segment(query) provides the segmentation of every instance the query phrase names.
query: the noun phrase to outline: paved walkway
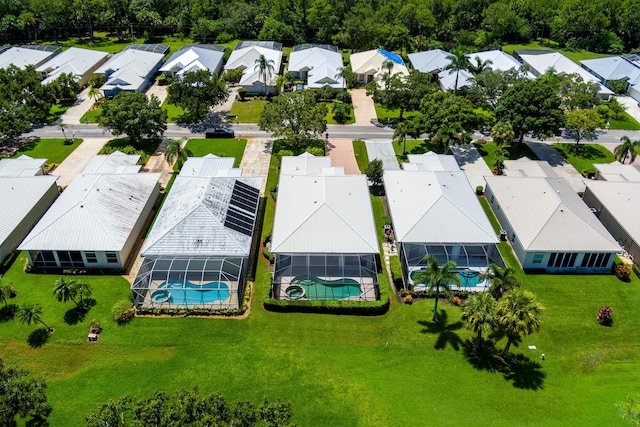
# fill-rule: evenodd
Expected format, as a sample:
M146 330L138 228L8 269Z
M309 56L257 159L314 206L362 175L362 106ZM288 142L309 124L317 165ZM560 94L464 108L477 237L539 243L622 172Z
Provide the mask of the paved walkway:
M624 106L627 113L636 120L640 121L640 108L637 101L632 98L628 96L616 96L617 100Z
M366 89L351 89L350 92L354 109L355 123L357 125L372 125L371 120L373 119L377 120L377 116L372 98L366 95Z
M583 181L584 177L569 163L565 159L556 149L552 147L551 142L547 143L528 141L524 141L534 153L538 156L540 160L545 160L550 164L556 174L567 181L576 192L583 192L586 187Z
M355 156L351 139L330 139L326 144L326 149L327 155L331 158L333 166L343 166L346 174L361 174Z
M172 176L173 172L173 165L168 164L164 156L164 153L167 147L167 140L165 138L153 154L148 160L143 168L149 172L159 173L161 174L159 182L165 189ZM183 149L186 144L187 140L185 139L181 144Z
M479 186L485 187L486 185L485 176L492 176L492 172L473 144L462 144L460 145L452 145L451 150L458 163L465 174L473 189Z
M88 111L93 104L93 99L90 98L88 94L90 87L87 87L82 91L78 94L76 102L61 116L61 122L67 124L81 124L80 120L83 115Z
M400 168L392 144L392 140L365 140L369 161L376 159L382 160L384 170L399 170Z
M240 164L240 168L243 169L243 175L250 176L258 176L263 177L261 193L264 197L271 156L272 146L273 140L265 138L247 138L247 144Z
M73 179L73 178L83 170L89 162L111 138L105 138L87 138L60 164L54 169L51 175L58 176L57 185L61 187L66 187Z
M222 104L217 105L213 107L213 111L221 113L226 113L227 116L230 111L238 93L238 87L230 87L229 90L229 96L226 101Z
M153 84L147 91L146 93L147 97L151 98L151 95L155 95L160 100L160 104L162 104L166 99L168 95L167 88L167 86L161 86L157 81L153 83Z

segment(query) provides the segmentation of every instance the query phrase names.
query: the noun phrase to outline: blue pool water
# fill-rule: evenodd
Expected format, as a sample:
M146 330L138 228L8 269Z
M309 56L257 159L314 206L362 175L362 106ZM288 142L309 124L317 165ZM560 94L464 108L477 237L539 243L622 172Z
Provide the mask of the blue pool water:
M460 287L473 287L478 286L484 283L484 279L480 278L480 273L474 271L468 270L459 270L454 272L460 277ZM415 275L419 271L412 271L410 276L413 281Z
M170 281L161 283L158 290L152 293L151 298L153 302L164 303L164 302L178 305L189 306L202 305L225 300L230 297L230 293L228 285L222 282L211 282L200 285L194 284L188 281L184 283L181 281Z

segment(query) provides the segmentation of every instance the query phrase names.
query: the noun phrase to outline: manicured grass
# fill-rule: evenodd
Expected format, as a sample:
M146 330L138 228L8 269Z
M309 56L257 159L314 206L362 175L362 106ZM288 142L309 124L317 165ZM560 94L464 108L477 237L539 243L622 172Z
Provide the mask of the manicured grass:
M239 167L245 148L247 141L246 139L224 138L223 139L217 138L198 138L194 139L190 139L185 146L192 151L194 157L202 157L208 154L213 154L219 157L235 157L234 167Z
M72 103L68 103L64 104L55 104L51 107L48 118L47 117L47 122L50 123L54 122L61 118L61 116L74 104Z
M123 138L118 138L108 141L105 145L102 150L106 151L113 150L118 150L122 151L125 147L130 146L134 146L135 149L143 151L147 156L151 156L157 149L161 141L158 139L147 138L143 138L138 141L134 144L130 142L129 138L125 137Z
M83 123L87 122L88 123L97 123L97 118L101 112L102 111L101 107L98 107L98 108L91 110L88 111L81 117L80 122Z
M498 248L506 265L515 269L524 274L521 269L520 264L511 246L505 241L499 241ZM484 196L479 196L478 199L493 228L497 236L500 232L503 229L492 210L490 205Z
M575 144L565 143L556 143L552 146L557 149L567 160L574 168L585 176L589 173L594 173L596 170L593 164L596 163L610 163L616 160L614 156L607 148L597 144L579 144L579 150L575 150L576 146Z
M343 123L339 123L333 118L332 107L331 109L332 103L330 102L326 102L325 104L327 105L328 111L326 116L325 117L326 122L327 120L327 124L351 124L355 123L355 119L353 110L353 106L350 114L348 119Z
M502 50L507 53L512 54L516 50L525 50L529 49L536 50L550 50L557 51L568 57L570 59L577 63L583 60L600 58L610 56L612 55L591 52L579 49L573 49L559 48L556 42L551 42L547 45L542 45L538 40L527 44L509 44L502 47Z
M432 151L440 153L443 152L441 148L435 144L432 143L428 140L406 140L406 154L423 154ZM407 161L407 157L403 155L403 144L401 144L396 141L395 140L392 144L395 153L400 163Z
M165 101L162 105L162 109L167 112L167 123L187 123L184 118L186 111L180 107L174 104L170 104Z
M505 160L516 160L523 157L527 157L532 160L540 160L531 149L525 144L514 144L505 148L509 154ZM478 143L474 144L490 169L494 168L496 161L492 151L496 148L496 144L492 142L487 142L483 144Z
M620 120L613 119L609 119L610 129L626 130L640 130L640 123L626 112L622 112Z
M352 142L356 160L360 171L364 174L369 163L369 160L365 142L361 140L356 140Z
M235 116L238 116L239 123L258 123L263 109L268 101L264 100L251 100L249 101L235 101L232 106L229 116L231 118L232 116L235 122Z
M272 234L274 216L275 214L275 202L270 192L278 185L279 175L279 160L277 156L272 156L270 161L269 172L267 178L265 200L266 198L261 238L261 242L263 242L267 236ZM278 193L273 193L276 198ZM257 279L255 283L259 283Z
M65 138L43 138L38 140L33 140L22 146L12 157L18 157L21 155L26 155L35 158L46 158L48 164L59 164L73 151L82 143L82 139L76 138L74 143L70 145L64 145Z
M96 50L106 52L113 54L121 52L129 44L160 43L170 47L170 54L174 53L179 50L182 46L195 43L193 39L186 39L169 36L146 41L144 37L136 37L135 40L127 36L124 41L118 41L117 38L105 32L94 32L94 43L89 43L88 37L81 40L74 37L67 40L54 42L48 44L55 44L61 46L65 49L73 46L81 48Z
M376 115L379 123L386 124L397 124L399 120L400 110L398 109L388 109L376 103L375 106ZM402 118L406 119L411 118L417 114L417 112L407 112L405 111Z

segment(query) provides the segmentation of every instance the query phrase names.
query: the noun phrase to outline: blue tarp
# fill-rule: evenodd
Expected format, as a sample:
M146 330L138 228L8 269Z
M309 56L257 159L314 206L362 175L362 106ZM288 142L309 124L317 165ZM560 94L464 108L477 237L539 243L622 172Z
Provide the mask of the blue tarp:
M405 65L403 60L401 56L397 54L380 49L377 51L388 59L401 65Z

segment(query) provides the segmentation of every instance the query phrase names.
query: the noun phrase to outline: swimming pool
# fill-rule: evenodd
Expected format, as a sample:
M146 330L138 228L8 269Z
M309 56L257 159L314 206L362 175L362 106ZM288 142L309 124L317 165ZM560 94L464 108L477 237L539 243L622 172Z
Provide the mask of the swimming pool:
M203 305L225 300L230 297L230 293L228 285L222 282L211 282L199 285L186 281L178 280L180 281L169 281L161 283L156 291L151 294L151 298L153 302L174 304L178 305L187 306Z
M361 288L359 282L353 279L345 278L334 280L326 280L313 276L296 276L291 280L291 285L298 286L304 290L304 298L311 300L340 300L361 295ZM302 295L297 297L301 299ZM295 300L296 296L292 296Z
M480 277L480 272L465 269L463 270L454 270L460 279L460 287L475 287L479 286L484 285L485 280ZM422 270L415 270L410 273L410 277L413 282L414 279L414 275Z

